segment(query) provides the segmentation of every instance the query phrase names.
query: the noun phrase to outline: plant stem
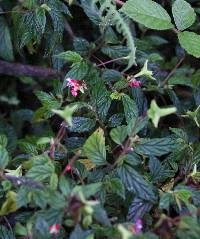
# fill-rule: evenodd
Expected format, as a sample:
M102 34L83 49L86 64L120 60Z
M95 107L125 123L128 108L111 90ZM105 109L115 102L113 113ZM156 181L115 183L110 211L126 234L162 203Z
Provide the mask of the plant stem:
M181 64L185 58L184 56L183 58L181 58L172 70L167 76L161 84L161 87L165 86L168 82L168 81L170 78L175 72Z
M127 58L125 57L118 57L120 58L113 59L102 63L97 65L97 67L103 66L107 64L115 62L119 60L123 60Z

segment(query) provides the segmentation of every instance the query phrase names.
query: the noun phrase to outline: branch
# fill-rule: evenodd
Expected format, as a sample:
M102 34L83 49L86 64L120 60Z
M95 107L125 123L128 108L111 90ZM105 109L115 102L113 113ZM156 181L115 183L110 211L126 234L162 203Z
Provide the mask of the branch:
M182 63L184 61L185 57L184 57L182 58L181 58L172 70L167 76L161 83L161 87L164 87L168 82L170 78L176 71Z
M1 60L0 61L0 75L19 76L29 76L33 77L50 78L57 78L61 76L61 74L57 71L53 69L36 66L27 65L19 63L12 63Z
M44 185L38 182L34 181L31 180L27 178L22 176L23 177L19 177L8 175L6 175L1 173L0 176L2 179L7 180L8 180L16 186L20 186L23 185L27 186L31 188L40 189L44 188Z

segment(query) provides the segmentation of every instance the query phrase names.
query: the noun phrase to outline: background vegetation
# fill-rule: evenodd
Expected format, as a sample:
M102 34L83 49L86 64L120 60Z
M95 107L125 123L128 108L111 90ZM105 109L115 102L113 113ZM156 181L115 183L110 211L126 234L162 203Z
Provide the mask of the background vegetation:
M199 137L200 115L200 28L199 20L200 4L198 0L73 0L0 0L0 180L0 238L5 239L23 238L32 239L64 238L77 239L107 238L126 239L145 239L170 238L199 239L200 231L200 171L200 148Z

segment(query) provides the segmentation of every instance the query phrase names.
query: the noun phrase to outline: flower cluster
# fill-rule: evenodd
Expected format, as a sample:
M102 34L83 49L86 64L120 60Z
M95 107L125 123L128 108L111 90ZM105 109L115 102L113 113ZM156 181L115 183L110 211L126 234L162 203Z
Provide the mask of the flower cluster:
M143 227L143 223L141 219L137 219L134 225L130 227L129 228L130 231L135 235L139 234L140 233L141 233Z
M84 89L87 89L87 87L84 81L77 80L69 78L66 79L67 83L67 86L71 88L71 92L74 97L78 96L78 91L82 92L83 93L84 93Z
M141 81L137 80L134 78L133 78L129 80L129 85L134 88L139 88L141 85Z
M60 232L61 226L58 224L53 224L55 225L51 225L49 228L50 235L51 234L58 234Z

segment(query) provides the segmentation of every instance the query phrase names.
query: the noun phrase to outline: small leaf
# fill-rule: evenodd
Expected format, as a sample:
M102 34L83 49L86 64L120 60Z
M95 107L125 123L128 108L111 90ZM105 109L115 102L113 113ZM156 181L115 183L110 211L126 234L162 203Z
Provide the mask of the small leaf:
M82 58L78 53L71 51L67 51L65 52L59 53L59 54L54 56L54 57L64 60L68 62L77 63L81 61L82 59Z
M195 57L199 58L200 56L200 36L193 32L183 31L185 32L180 32L178 33L178 37L181 47L185 49L187 53L194 56Z
M84 152L88 158L89 160L90 158L91 162L99 166L107 164L106 160L106 156L105 139L103 130L99 128L88 138L83 147Z
M118 126L118 127L111 130L110 135L112 139L115 143L119 144L119 145L123 143L123 142L127 136L127 127L123 125L124 126Z
M68 129L72 132L79 132L77 133L84 132L88 132L92 130L95 126L96 123L95 120L89 118L81 117L73 117L72 120L72 127L71 127Z
M194 10L189 3L183 0L176 0L173 5L172 7L172 11L176 25L178 29L178 30L182 31L190 27L194 22L196 18L196 15Z
M4 147L0 145L0 169L4 169L8 164L9 160L9 156L7 151Z
M9 213L14 212L17 210L16 205L16 193L12 191L9 191L6 196L6 200L1 207L0 212L0 216L8 215Z
M161 30L169 29L173 28L173 24L171 23L171 19L170 17L164 8L159 4L151 0L128 0L123 6L121 10L132 19L135 21L144 25L148 28L152 29Z

